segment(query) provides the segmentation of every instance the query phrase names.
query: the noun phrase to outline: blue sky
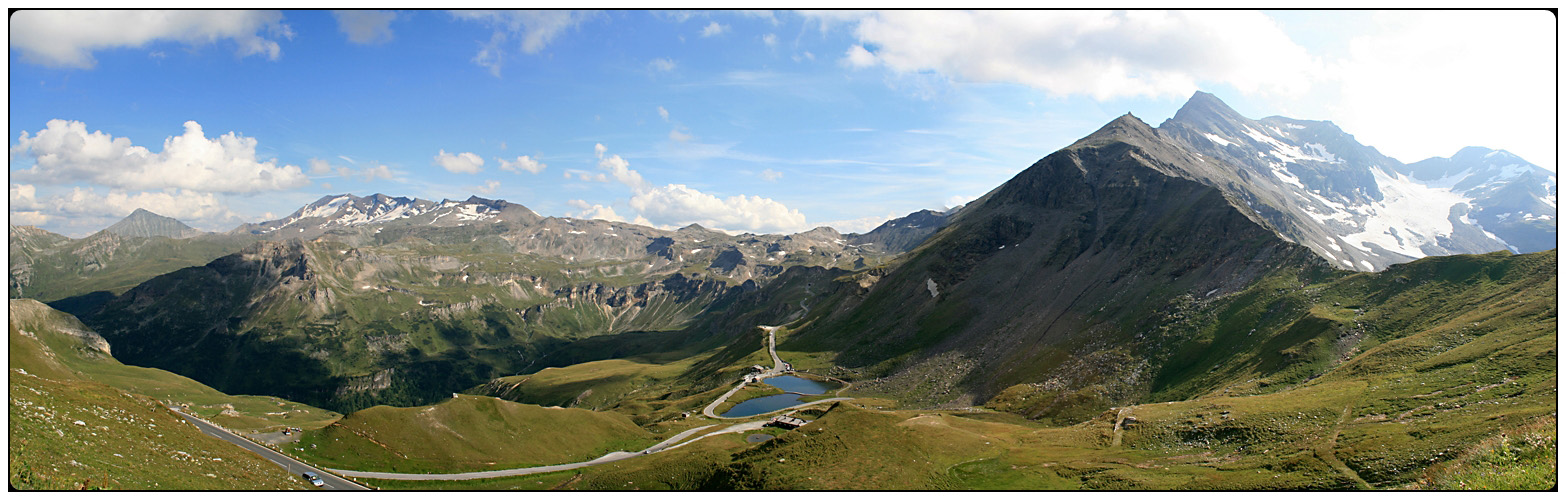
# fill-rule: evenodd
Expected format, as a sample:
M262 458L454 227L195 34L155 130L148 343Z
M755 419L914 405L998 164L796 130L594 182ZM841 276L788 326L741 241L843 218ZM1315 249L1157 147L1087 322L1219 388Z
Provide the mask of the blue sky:
M141 206L211 231L283 216L323 195L343 193L462 199L475 195L521 203L544 215L605 218L673 228L694 222L731 231L792 232L828 224L842 231L864 231L892 216L961 204L999 185L1037 160L1128 111L1156 126L1198 89L1215 93L1244 115L1332 120L1361 141L1405 162L1452 154L1467 145L1506 149L1555 170L1554 18L1543 12L820 12L578 12L312 11L28 12L13 15L10 25L10 220L74 236L89 235Z

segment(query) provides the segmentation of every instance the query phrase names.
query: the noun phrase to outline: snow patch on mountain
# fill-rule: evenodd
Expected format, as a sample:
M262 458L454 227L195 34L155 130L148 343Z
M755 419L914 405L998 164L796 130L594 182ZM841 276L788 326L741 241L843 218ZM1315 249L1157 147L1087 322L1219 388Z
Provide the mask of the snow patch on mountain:
M1372 168L1372 172L1384 199L1354 210L1367 217L1360 232L1344 235L1344 241L1367 252L1374 253L1373 249L1365 244L1371 243L1391 251L1417 258L1429 256L1422 247L1438 244L1438 238L1450 236L1454 230L1450 216L1453 208L1460 204L1472 203L1472 199L1451 191L1451 186L1460 180L1460 176L1451 176L1426 183L1394 172L1390 174L1381 168Z

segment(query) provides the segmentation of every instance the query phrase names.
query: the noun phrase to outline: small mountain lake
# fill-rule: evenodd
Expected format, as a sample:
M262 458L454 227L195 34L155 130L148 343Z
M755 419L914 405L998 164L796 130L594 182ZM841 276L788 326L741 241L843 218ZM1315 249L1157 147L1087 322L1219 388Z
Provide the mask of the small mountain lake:
M812 395L816 395L823 394L830 390L836 389L836 384L824 383L793 376L778 376L769 378L763 380L763 383L776 387L784 391Z
M739 403L720 416L725 417L743 417L766 413L802 403L800 394L817 395L836 389L836 384L819 382L795 376L779 376L765 379L763 383L776 387L789 393L766 396L747 400Z
M743 417L766 413L774 411L801 403L801 396L797 394L776 394L747 400L739 403L720 416L725 417Z

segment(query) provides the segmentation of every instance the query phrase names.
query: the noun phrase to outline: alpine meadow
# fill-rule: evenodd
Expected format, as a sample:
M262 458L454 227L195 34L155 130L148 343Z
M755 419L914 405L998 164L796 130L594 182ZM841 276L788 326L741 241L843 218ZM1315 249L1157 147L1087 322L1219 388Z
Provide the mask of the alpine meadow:
M228 490L1135 491L1554 490L1558 485L1557 14L1551 10L506 11L15 10L10 16L9 483L13 490Z

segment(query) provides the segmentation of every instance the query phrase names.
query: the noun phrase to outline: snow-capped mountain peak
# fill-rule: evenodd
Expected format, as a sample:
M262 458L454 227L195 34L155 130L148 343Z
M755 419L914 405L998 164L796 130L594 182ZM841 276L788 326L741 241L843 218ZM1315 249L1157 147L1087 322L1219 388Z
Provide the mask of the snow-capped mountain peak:
M1197 92L1175 116L1158 127L1159 134L1203 156L1222 160L1192 175L1239 198L1285 236L1307 246L1339 267L1368 271L1427 256L1502 250L1537 251L1554 247L1555 175L1506 151L1475 147L1464 148L1451 158L1435 158L1407 165L1359 142L1331 122L1302 120L1276 116L1253 120L1239 115L1211 94Z

